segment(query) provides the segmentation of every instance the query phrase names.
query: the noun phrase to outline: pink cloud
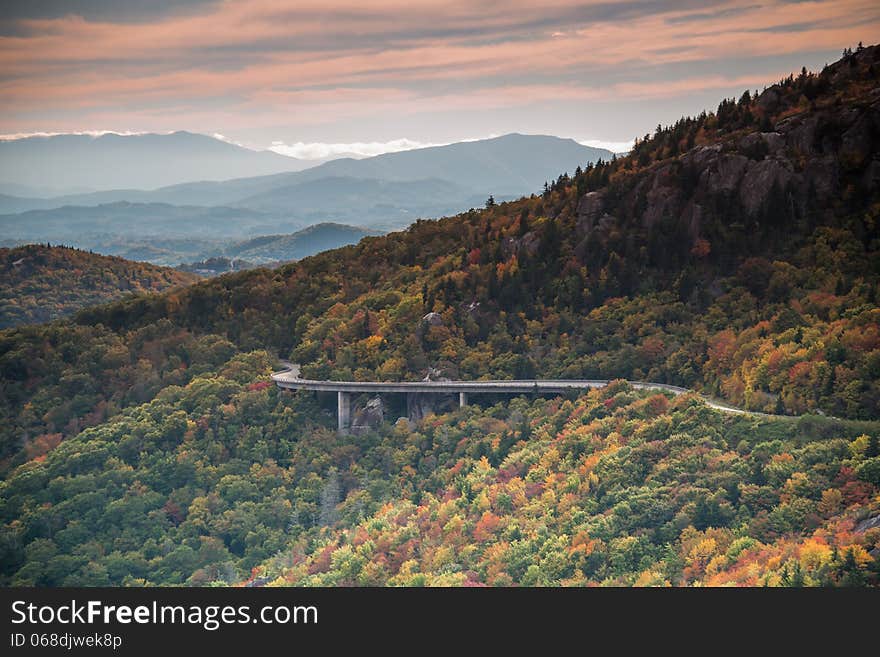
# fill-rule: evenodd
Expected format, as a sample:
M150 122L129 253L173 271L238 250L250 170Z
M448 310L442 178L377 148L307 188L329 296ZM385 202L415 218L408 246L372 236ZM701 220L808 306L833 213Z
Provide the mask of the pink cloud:
M0 37L0 103L8 109L0 118L0 131L76 129L104 118L137 129L168 129L167 121L176 115L198 116L225 130L245 108L251 121L280 121L285 115L310 124L385 112L424 112L471 107L488 108L532 104L537 98L567 100L657 98L736 86L760 87L786 71L776 70L744 75L678 73L676 79L603 79L608 70L639 71L651 67L825 50L834 51L878 32L880 11L873 0L819 0L796 4L772 0L758 7L748 0L725 0L703 9L630 11L625 3L552 1L539 4L518 0L490 4L433 0L418 3L384 0L368 3L340 0L282 2L253 0L207 5L203 13L134 24L89 21L77 16L22 21L17 35ZM34 114L55 116L50 125L32 125Z

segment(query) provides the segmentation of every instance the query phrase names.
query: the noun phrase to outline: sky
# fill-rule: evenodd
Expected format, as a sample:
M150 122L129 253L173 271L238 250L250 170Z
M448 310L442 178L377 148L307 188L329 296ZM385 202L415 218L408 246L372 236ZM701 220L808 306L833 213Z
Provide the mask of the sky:
M78 132L200 132L249 147L314 159L349 153L365 155L515 132L571 137L585 143L624 151L631 140L681 116L715 108L721 98L764 87L804 66L814 71L839 58L842 48L880 41L880 4L873 0L672 0L668 2L641 0L493 0L237 0L233 1L7 0L0 4L0 135Z

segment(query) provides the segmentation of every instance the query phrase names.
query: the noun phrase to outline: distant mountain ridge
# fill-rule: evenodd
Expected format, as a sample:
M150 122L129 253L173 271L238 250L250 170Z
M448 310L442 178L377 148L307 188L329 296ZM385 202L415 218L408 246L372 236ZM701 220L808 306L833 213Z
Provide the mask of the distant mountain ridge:
M385 154L363 159L338 159L307 169L259 175L254 170L238 178L220 181L207 179L170 185L150 190L147 185L134 183L121 188L89 193L68 195L47 199L21 198L10 195L0 199L0 214L73 205L89 206L122 201L149 203L157 202L178 205L237 205L248 207L252 204L277 211L291 212L289 193L294 186L329 178L346 178L402 183L430 180L440 180L460 188L456 197L479 197L484 200L489 195L515 197L540 191L544 182L554 180L560 170L572 172L579 166L602 159L607 160L613 156L611 151L581 145L573 140L549 136L511 134L495 138ZM10 166L0 143L0 181L5 181L5 169ZM467 209L453 204L451 208L442 210L441 214ZM206 138L221 145L229 145Z
M99 190L124 188L153 189L189 181L222 180L300 170L310 166L309 162L267 151L255 151L209 136L182 131L168 134L148 134L125 135L109 133L98 136L70 134L32 137L0 141L0 181L6 189L27 188L45 189L62 188L85 188Z

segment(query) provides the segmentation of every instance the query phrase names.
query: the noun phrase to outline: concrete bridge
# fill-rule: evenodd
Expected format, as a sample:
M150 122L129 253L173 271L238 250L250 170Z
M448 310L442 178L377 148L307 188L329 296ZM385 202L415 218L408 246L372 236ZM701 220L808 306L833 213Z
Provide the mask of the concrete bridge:
M286 369L272 375L272 379L279 388L293 390L307 390L337 393L337 406L338 428L342 434L349 430L351 418L351 394L356 393L425 393L458 394L459 406L467 405L469 395L490 393L519 395L528 394L564 394L569 392L604 387L609 384L610 380L548 379L522 380L385 382L328 381L304 379L299 376L298 364L284 363ZM633 389L665 391L677 395L694 391L684 388L660 383L629 381ZM724 412L736 414L763 415L729 406L700 396L708 406Z

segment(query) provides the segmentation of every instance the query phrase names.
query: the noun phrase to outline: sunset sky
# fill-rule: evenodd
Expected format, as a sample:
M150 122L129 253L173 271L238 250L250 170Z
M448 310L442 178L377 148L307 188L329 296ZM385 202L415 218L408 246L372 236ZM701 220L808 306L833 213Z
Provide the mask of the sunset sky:
M843 47L880 40L880 4L875 0L827 0L796 2L777 0L570 1L298 0L181 1L122 2L115 0L3 2L0 15L0 134L100 131L190 131L219 135L247 146L312 157L349 149L367 153L516 132L553 134L616 147L681 115L715 107L720 98L762 88L803 65L815 69L838 58Z

